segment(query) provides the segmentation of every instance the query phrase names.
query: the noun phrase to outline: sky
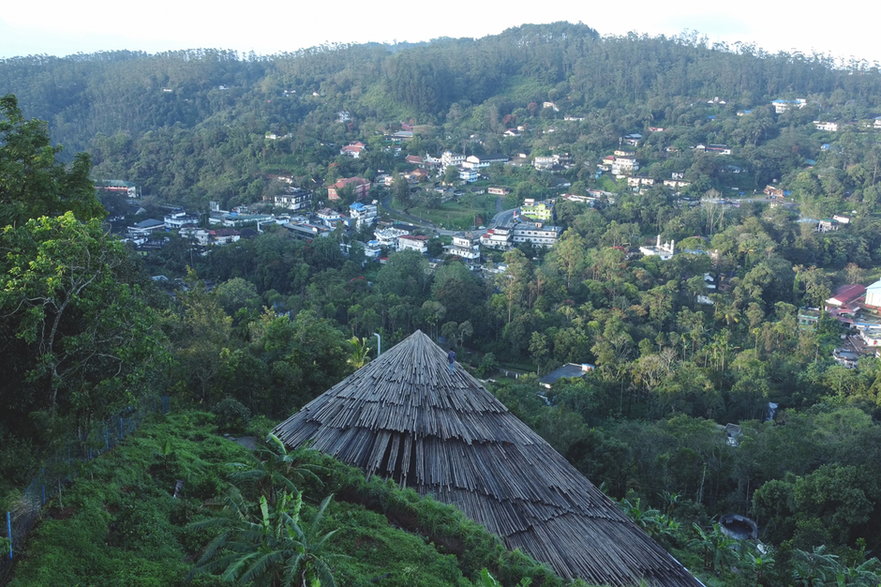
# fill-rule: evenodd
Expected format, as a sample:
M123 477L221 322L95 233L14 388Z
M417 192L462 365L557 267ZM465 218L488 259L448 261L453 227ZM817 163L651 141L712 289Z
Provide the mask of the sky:
M95 0L44 0L40 2L9 2L0 13L0 58L38 54L63 55L125 49L152 53L170 50L200 48L232 49L241 53L274 54L328 43L424 41L440 37L483 37L526 23L538 24L559 21L582 22L606 37L630 33L673 36L693 31L713 42L751 44L772 53L779 51L816 53L847 61L854 58L872 63L881 62L881 47L874 18L836 18L829 7L820 12L790 3L747 0L729 3L692 0L631 0L625 3L578 0L546 4L519 0L496 2L449 0L432 4L389 0L375 2L344 0L218 2L210 4L188 0L153 0L146 2Z

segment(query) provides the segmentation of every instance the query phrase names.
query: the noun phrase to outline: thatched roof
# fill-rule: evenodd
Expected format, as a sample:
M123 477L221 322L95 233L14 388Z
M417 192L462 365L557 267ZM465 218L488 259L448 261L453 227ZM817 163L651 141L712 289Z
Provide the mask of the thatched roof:
M311 441L313 447L374 475L390 478L459 508L468 516L502 538L509 548L519 548L551 566L563 577L610 585L632 585L644 580L653 585L701 585L687 570L624 515L617 506L460 366L449 368L446 353L420 330L324 393L274 430L292 448Z

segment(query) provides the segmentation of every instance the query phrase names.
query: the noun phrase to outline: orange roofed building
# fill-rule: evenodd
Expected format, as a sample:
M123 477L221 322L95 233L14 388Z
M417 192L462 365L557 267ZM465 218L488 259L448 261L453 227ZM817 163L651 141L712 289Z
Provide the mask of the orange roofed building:
M328 187L327 195L329 200L333 201L341 199L339 191L349 186L352 186L356 201L366 197L369 192L371 185L370 181L361 177L350 177L348 178L342 178L332 185Z

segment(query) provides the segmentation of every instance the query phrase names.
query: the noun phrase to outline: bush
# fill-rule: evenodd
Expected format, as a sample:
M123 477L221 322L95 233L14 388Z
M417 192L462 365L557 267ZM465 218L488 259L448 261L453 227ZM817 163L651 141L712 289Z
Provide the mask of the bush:
M222 432L244 432L247 428L251 418L251 412L246 406L233 398L227 397L213 406L212 411L217 417L217 423L218 429Z

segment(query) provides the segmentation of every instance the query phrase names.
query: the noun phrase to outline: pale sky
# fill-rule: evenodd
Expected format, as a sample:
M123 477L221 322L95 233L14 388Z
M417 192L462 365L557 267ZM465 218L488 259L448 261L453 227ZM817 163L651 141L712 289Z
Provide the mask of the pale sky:
M842 59L854 58L881 63L881 44L877 40L877 20L867 0L849 3L848 16L836 15L831 5L820 11L795 3L748 0L729 2L688 0L608 2L577 0L550 2L491 2L451 0L436 2L343 0L216 2L209 4L190 0L135 2L100 0L45 0L41 2L9 2L0 11L0 58L35 54L62 55L124 49L157 52L176 49L207 48L231 49L244 53L271 54L333 42L365 42L422 41L440 37L480 37L526 23L583 22L605 36L632 33L674 36L686 31L696 31L714 42L753 44L769 52L814 52Z

